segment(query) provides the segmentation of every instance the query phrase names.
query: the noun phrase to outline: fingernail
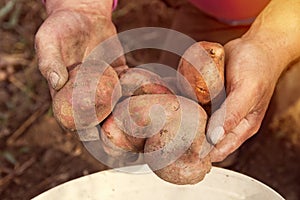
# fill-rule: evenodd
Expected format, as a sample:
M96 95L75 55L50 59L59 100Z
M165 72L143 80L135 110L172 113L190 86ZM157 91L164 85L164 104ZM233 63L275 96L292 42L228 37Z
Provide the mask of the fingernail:
M225 129L224 131L223 127L219 126L215 128L214 128L212 132L209 135L208 139L210 143L215 145L216 144L222 139L225 133Z
M202 159L208 155L213 148L213 145L212 145L205 140L202 145L201 149L199 153L199 158Z
M49 80L52 87L53 88L55 89L58 83L60 78L58 74L55 72L51 72L49 76Z

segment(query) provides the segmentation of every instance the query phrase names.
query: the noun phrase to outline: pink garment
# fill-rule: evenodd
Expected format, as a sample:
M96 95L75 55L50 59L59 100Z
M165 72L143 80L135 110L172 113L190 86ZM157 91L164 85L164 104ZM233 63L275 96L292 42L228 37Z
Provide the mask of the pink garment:
M113 0L113 4L112 9L115 10L118 4L118 0Z
M112 9L115 10L118 4L118 0L113 0L113 4ZM46 0L42 0L42 3L45 4L46 2Z
M259 14L268 3L271 0L188 0L204 12L222 21L245 21L253 19Z

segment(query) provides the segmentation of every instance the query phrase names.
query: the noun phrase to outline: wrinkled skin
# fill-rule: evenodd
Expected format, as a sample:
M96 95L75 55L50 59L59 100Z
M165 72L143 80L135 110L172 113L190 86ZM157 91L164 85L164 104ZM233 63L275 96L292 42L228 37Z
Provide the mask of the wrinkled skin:
M97 121L91 121L90 117L82 121L81 127L75 127L73 112L72 97L77 68L73 66L80 65L87 57L97 45L108 38L117 34L116 29L109 16L103 14L99 9L91 8L87 11L80 3L78 8L52 9L49 15L36 34L35 43L39 64L39 68L42 74L48 81L51 94L53 101L53 108L56 118L64 128L72 131L82 128L92 126L106 118L114 106L112 98L118 99L121 95L117 88L113 98L113 87L119 87L118 75L128 68L126 64L123 55L110 64L112 66L106 70L101 78L97 74L89 73L91 79L100 80L95 97L95 101L96 105L93 107L84 105L87 101L76 100L75 106L80 106L83 112L86 108L87 113L96 108ZM118 54L122 53L122 47L117 39L111 43L107 54ZM75 83L80 85L86 83ZM86 87L83 91L90 88ZM106 58L105 54L102 58Z
M269 53L272 51L267 46L254 40L249 40L245 38L232 41L225 45L226 59L226 86L227 98L220 108L211 117L208 125L207 136L216 146L210 154L213 162L218 162L224 159L250 137L254 135L258 131L266 111L277 81L282 71L282 67L285 63L278 61L279 56L275 57Z
M116 31L115 27L109 18L103 15L91 11L90 13L79 10L74 11L65 9L52 12L37 32L35 44L39 60L39 68L44 77L48 80L51 90L59 90L65 85L68 80L68 76L69 76L67 68L70 66L83 62L84 60L98 44L110 37L116 35ZM119 73L126 67L124 57L121 57L110 65ZM110 48L110 53L114 51L123 51L120 43L116 40ZM53 72L57 74L59 78L57 82L52 80Z

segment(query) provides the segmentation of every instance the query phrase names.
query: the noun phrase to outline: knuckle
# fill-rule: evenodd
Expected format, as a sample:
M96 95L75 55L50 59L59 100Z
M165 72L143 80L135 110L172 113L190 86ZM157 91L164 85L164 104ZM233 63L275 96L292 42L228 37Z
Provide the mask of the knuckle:
M226 118L225 123L225 127L228 127L226 128L231 129L237 126L239 123L242 117L240 113L238 112L233 112L229 114ZM227 131L229 131L228 129Z
M38 43L40 41L41 35L41 29L39 29L35 35L35 39L34 37L36 43Z
M47 75L48 70L49 72L49 66L44 63L43 61L39 60L38 64L38 68L41 73L42 73L42 75L46 77Z
M51 70L52 71L56 71L57 73L60 71L56 70L56 69L58 65L59 64L55 61L49 61L49 59L45 58L40 58L38 62L38 68L39 70L45 78L48 78L48 76Z
M38 31L35 36L34 41L34 48L37 54L38 60L38 62L40 62L41 56L41 52L40 48L41 46L41 42L40 42L41 40L40 31Z
M245 139L247 139L257 133L260 128L260 123L255 125L254 125L250 127L248 133L247 131L247 136L249 136Z
M228 155L223 152L219 152L219 154L215 156L214 155L213 162L220 162L224 160L225 160L225 159L227 156Z
M39 28L39 29L35 35L34 39L36 47L39 47L41 42L42 42L45 37L45 35L47 35L44 30L43 25Z
M250 115L247 116L246 119L248 130L248 135L252 136L253 135L260 129L262 122L264 114L263 116L261 113L262 112L258 112L254 111L256 112L251 112Z
M34 47L36 52L40 51L39 50L39 45L40 37L39 39L40 35L39 37L38 32L35 36L34 41Z

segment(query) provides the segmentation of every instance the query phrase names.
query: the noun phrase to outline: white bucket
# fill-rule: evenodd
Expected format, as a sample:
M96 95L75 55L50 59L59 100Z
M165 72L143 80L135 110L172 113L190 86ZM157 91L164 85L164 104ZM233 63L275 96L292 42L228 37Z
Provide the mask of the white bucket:
M281 196L269 187L254 179L236 172L220 168L213 167L210 173L206 175L205 179L196 185L189 185L181 186L168 183L162 180L152 173L146 165L123 168L101 172L79 178L63 184L47 191L34 198L34 200L51 200L55 199L80 200L94 199L101 200L186 200L235 200L283 200ZM128 171L135 171L135 173L128 173ZM146 169L149 173L143 173Z

